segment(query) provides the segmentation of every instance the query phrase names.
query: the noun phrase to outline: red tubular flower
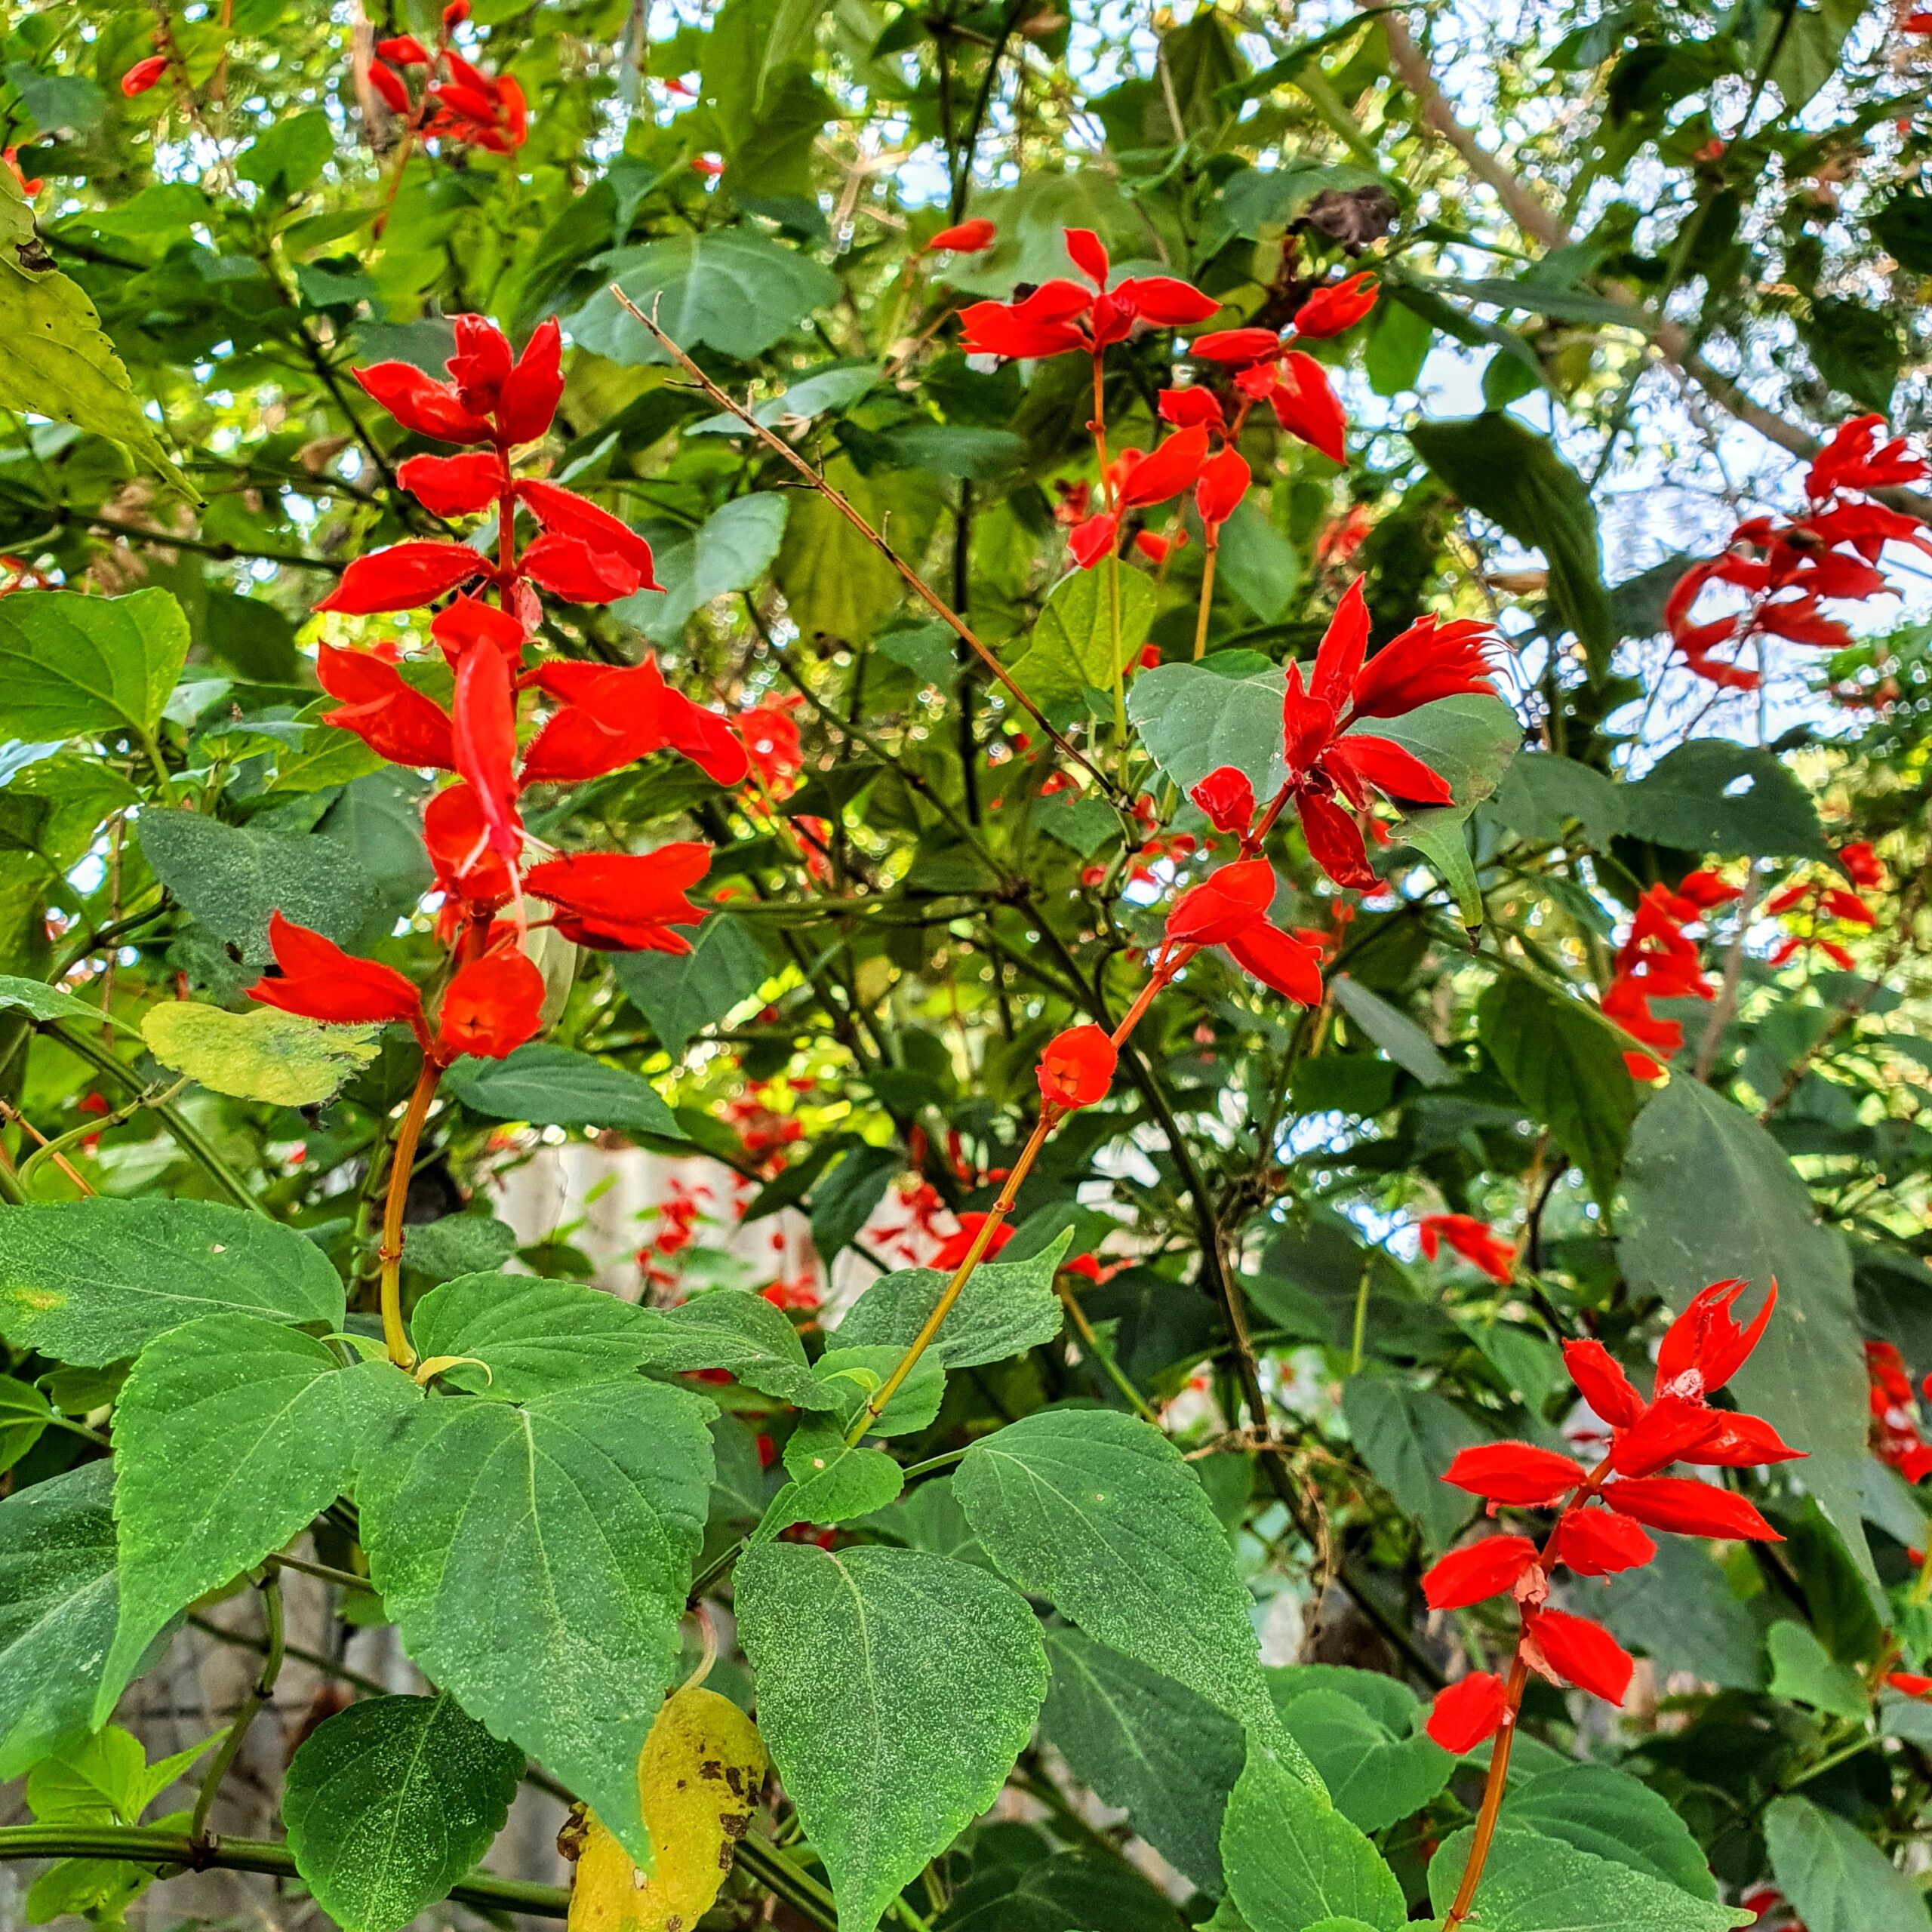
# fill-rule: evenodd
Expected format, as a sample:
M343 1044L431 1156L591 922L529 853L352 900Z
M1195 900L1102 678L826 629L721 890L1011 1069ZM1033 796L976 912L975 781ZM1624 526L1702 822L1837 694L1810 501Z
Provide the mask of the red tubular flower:
M1560 1611L1546 1608L1524 1612L1522 1646L1531 1664L1546 1675L1564 1680L1617 1706L1622 1704L1635 1669L1634 1660L1599 1623Z
M382 758L396 764L451 769L455 766L451 719L435 701L408 683L395 666L373 654L322 645L318 653L318 677L325 691L344 701L340 709L325 714L323 722L354 732Z
M528 546L519 560L519 569L539 585L569 602L592 605L609 603L641 587L633 568L624 558L597 549L582 539L546 533Z
M485 573L488 567L482 556L465 544L407 542L352 560L336 588L315 605L316 611L361 615L405 610L420 607Z
M1858 886L1869 889L1881 888L1884 881L1884 868L1870 841L1857 841L1839 848L1838 857L1847 876Z
M700 842L672 843L646 854L595 854L566 856L542 862L530 869L525 877L525 890L557 908L557 930L580 944L605 950L653 950L681 954L690 952L690 943L672 928L700 924L704 914L683 895L709 869L711 848Z
M1645 1477L1687 1457L1718 1433L1721 1425L1721 1413L1678 1396L1666 1395L1650 1404L1636 1422L1614 1432L1611 1455L1611 1467L1623 1476Z
M411 432L438 440L461 444L481 443L491 439L491 426L486 419L465 408L452 385L440 383L412 365L393 361L351 371L358 383L385 411Z
M1306 1007L1319 1006L1324 996L1318 951L1300 938L1263 920L1224 942L1230 956L1243 971L1276 992Z
M431 57L419 40L412 35L405 34L378 41L374 51L379 57L398 66L430 66Z
M1521 1441L1506 1441L1474 1446L1459 1451L1441 1479L1492 1502L1524 1507L1543 1507L1583 1484L1586 1473L1574 1460L1552 1451Z
M1291 350L1284 355L1278 380L1268 396L1278 423L1285 431L1309 444L1340 466L1346 463L1346 416L1321 366L1305 352Z
M417 456L405 461L397 469L397 481L434 513L445 517L477 513L495 504L502 485L502 466L494 454L480 451L455 457Z
M1158 566L1164 564L1171 551L1185 546L1187 539L1184 531L1170 538L1143 529L1136 533L1132 546L1135 551ZM1143 663L1158 662L1158 646L1143 647ZM1151 661L1148 657L1149 652L1153 654Z
M1694 1447L1684 1452L1681 1460L1696 1466L1749 1468L1801 1458L1808 1453L1791 1447L1780 1438L1774 1426L1761 1418L1745 1414L1713 1411L1718 1422L1716 1430Z
M518 949L506 944L463 966L455 974L444 995L438 1014L438 1041L442 1052L449 1057L465 1054L487 1058L503 1058L532 1038L539 1029L546 989L542 972Z
M368 70L371 84L392 112L405 116L414 111L406 82L392 68L377 60L371 62Z
M1550 1554L1552 1561L1564 1564L1578 1574L1596 1577L1616 1574L1648 1563L1655 1555L1657 1545L1635 1518L1607 1506L1589 1506L1568 1512L1558 1522Z
M509 667L500 654L490 651L471 651L458 663L454 703L452 737L455 768L472 789L488 829L490 845L500 857L514 865L521 851L521 823L516 809L517 784L513 773L516 749L516 707Z
M549 533L577 540L590 548L608 574L612 561L622 565L635 580L631 589L663 590L654 577L653 555L649 545L618 518L579 495L549 483L525 479L516 484L516 494Z
M1277 890L1273 869L1266 860L1257 858L1224 866L1181 895L1171 909L1165 924L1165 937L1171 941L1207 946L1223 944L1266 916Z
M1365 316L1374 306L1380 291L1374 272L1364 270L1338 284L1316 291L1294 317L1294 334L1304 339L1324 339L1343 332Z
M466 592L460 594L431 620L430 632L451 666L457 664L467 651L481 644L499 650L513 668L518 663L528 632L518 618Z
M1421 1583L1426 1603L1435 1611L1464 1608L1512 1591L1527 1570L1537 1564L1537 1546L1526 1537L1497 1534L1448 1553L1423 1575Z
M1652 1527L1684 1534L1737 1540L1783 1540L1753 1504L1738 1493L1693 1479L1654 1476L1617 1481L1603 1491L1605 1500L1614 1508Z
M1237 768L1223 765L1211 773L1190 790L1189 798L1218 832L1245 834L1253 823L1256 803L1252 785L1246 774Z
M1188 352L1195 358L1233 366L1247 367L1271 360L1284 346L1275 332L1261 328L1244 327L1209 333L1193 340Z
M1183 389L1171 388L1160 392L1158 411L1161 420L1177 428L1203 426L1217 430L1226 430L1226 417L1219 399L1208 389L1195 386Z
M568 700L540 731L523 760L523 783L580 782L621 768L666 747L678 750L723 786L740 784L750 769L746 751L725 718L700 706L664 684L653 655L635 668L611 668L577 664L547 664L537 676L544 691Z
M1425 615L1368 659L1353 680L1352 714L1355 718L1397 716L1445 697L1493 691L1483 651L1492 635L1488 626L1476 620L1457 620L1440 623L1432 615Z
M967 1212L958 1215L958 1231L943 1241L932 1257L929 1266L936 1269L947 1272L961 1266L989 1216L984 1212ZM1011 1239L1014 1231L1010 1223L1003 1223L995 1229L981 1259L988 1260L995 1257Z
M1512 1278L1516 1246L1497 1240L1485 1223L1464 1214L1441 1214L1422 1217L1418 1224L1421 1249L1426 1257L1433 1260L1444 1242L1468 1262L1499 1283L1507 1284Z
M1670 1392L1695 1401L1724 1387L1743 1364L1760 1341L1777 1305L1777 1288L1773 1281L1758 1312L1748 1327L1740 1327L1730 1312L1749 1284L1740 1278L1714 1283L1700 1291L1668 1330L1659 1349L1654 1392L1660 1396Z
M927 243L922 252L928 254L942 251L968 254L980 253L991 247L997 238L997 227L992 220L983 217L972 219L942 230Z
M121 90L125 97L134 98L148 91L161 79L168 66L166 55L149 56L129 66L121 78Z
M1218 301L1180 278L1163 276L1128 278L1113 291L1115 299L1129 306L1137 317L1156 326L1186 327L1211 317L1221 306Z
M1237 450L1229 447L1208 460L1202 468L1195 489L1195 508L1206 529L1210 546L1217 543L1220 529L1238 506L1253 481L1248 464Z
M1077 268L1097 286L1097 294L1063 277L1051 280L1014 303L980 302L961 312L961 348L968 354L988 354L1011 359L1045 357L1081 349L1095 354L1128 335L1137 321L1161 326L1184 326L1213 315L1219 306L1215 300L1177 278L1160 276L1131 278L1110 291L1106 288L1112 265L1104 246L1091 230L1064 230L1066 246Z
M281 977L266 977L248 989L249 998L286 1012L329 1023L365 1024L399 1022L418 1026L422 1007L417 988L403 974L379 962L350 955L319 932L292 922L277 910L271 914L268 937Z
M1038 1086L1045 1102L1066 1110L1086 1107L1104 1098L1110 1089L1117 1063L1117 1052L1109 1032L1098 1025L1086 1024L1063 1032L1047 1046L1038 1070Z
M1706 912L1743 897L1741 888L1728 884L1709 869L1700 869L1684 875L1674 890L1675 896L1685 900L1700 913Z
M475 790L460 780L434 795L424 809L424 838L440 888L450 897L492 912L512 897L515 878L509 865L490 847L487 823Z
M1623 1368L1599 1341L1589 1339L1564 1341L1562 1352L1567 1371L1592 1410L1605 1422L1616 1426L1626 1426L1635 1422L1644 1411L1644 1401Z
M1471 1672L1437 1694L1425 1727L1429 1736L1441 1748L1460 1756L1489 1739L1502 1725L1507 1710L1505 1687L1501 1678L1490 1672Z
M1093 516L1075 527L1069 534L1069 546L1079 568L1092 569L1113 552L1118 532L1119 518L1115 514L1106 513Z
M1867 491L1909 484L1922 479L1928 472L1926 461L1911 455L1903 437L1878 445L1878 437L1885 427L1884 417L1875 413L1856 418L1840 426L1807 473L1806 494L1814 501L1821 501L1843 490Z
M1208 430L1200 425L1177 430L1125 472L1117 495L1121 509L1141 507L1164 502L1189 487L1201 474L1208 453Z

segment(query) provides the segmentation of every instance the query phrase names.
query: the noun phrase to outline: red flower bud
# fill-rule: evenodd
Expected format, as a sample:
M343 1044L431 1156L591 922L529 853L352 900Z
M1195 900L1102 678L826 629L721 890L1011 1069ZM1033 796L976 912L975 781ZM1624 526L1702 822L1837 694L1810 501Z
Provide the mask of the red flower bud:
M1552 1502L1583 1483L1586 1472L1571 1458L1531 1444L1507 1441L1468 1447L1458 1453L1441 1479L1489 1500L1520 1506L1540 1506Z
M1687 1478L1653 1477L1619 1480L1602 1492L1607 1503L1650 1527L1678 1534L1734 1540L1780 1541L1783 1540L1746 1497L1716 1485Z
M121 88L125 97L132 98L149 91L162 78L168 63L165 55L153 55L139 60L126 70L121 80Z
M1635 1669L1634 1660L1602 1626L1591 1620L1558 1611L1544 1609L1524 1614L1523 1643L1533 1664L1617 1706L1622 1704Z
M1038 1085L1044 1100L1063 1109L1088 1106L1105 1097L1110 1089L1117 1063L1117 1050L1106 1031L1096 1024L1085 1024L1062 1032L1048 1045L1038 1069Z
M1649 1562L1656 1553L1656 1544L1635 1519L1608 1507L1592 1506L1568 1512L1559 1522L1551 1556L1580 1574L1593 1577L1610 1575Z
M1191 789L1189 796L1219 832L1245 833L1252 824L1256 802L1251 780L1244 772L1235 767L1222 766L1211 772Z
M1352 326L1373 309L1379 294L1374 273L1364 270L1337 285L1316 291L1295 315L1294 326L1296 334L1307 340L1333 337Z
M1428 1734L1441 1748L1458 1755L1469 1752L1491 1737L1503 1724L1506 1707L1504 1686L1500 1678L1490 1672L1472 1672L1437 1694L1426 1727Z
M1211 542L1217 536L1219 529L1238 508L1253 480L1249 466L1238 450L1226 448L1205 463L1195 486L1195 499L1197 511L1208 528Z

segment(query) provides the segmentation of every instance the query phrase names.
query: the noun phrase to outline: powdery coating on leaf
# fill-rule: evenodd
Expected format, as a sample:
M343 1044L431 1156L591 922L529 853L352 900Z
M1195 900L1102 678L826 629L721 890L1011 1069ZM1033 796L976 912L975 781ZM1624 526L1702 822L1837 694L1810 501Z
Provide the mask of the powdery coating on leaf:
M1026 1605L995 1577L944 1558L876 1546L829 1552L803 1544L768 1544L747 1552L738 1567L737 1604L740 1635L756 1675L761 1726L789 1795L830 1875L843 1932L872 1932L891 1898L993 1801L1032 1731L1049 1675L1038 1628Z
M340 1325L344 1309L343 1286L322 1251L295 1231L238 1208L179 1200L94 1198L12 1209L0 1217L0 1334L73 1366L98 1367L136 1353L149 1339L202 1315L244 1313L296 1324Z
M424 1294L411 1314L410 1334L420 1358L461 1357L481 1361L489 1371L464 1367L448 1371L445 1378L478 1395L514 1401L614 1378L640 1365L648 1352L645 1312L608 1294L571 1284L481 1272L457 1277Z
M103 1459L32 1486L0 1503L0 1780L16 1777L59 1743L85 1731L90 1722L96 1689L118 1615L111 1463Z
M1040 1253L1022 1261L984 1263L974 1270L932 1344L932 1351L949 1370L998 1362L1054 1339L1060 1331L1065 1310L1053 1287L1054 1275L1072 1239L1069 1230ZM930 1268L897 1271L869 1284L841 1319L834 1337L836 1347L910 1345L948 1284L949 1275Z
M373 1578L415 1662L493 1731L514 1740L592 1804L635 1859L648 1858L635 1781L635 1761L678 1663L679 1620L701 1539L714 1463L706 1424L712 1405L694 1394L631 1377L537 1398L525 1404L451 1400L427 1403L363 1460L357 1484L363 1534Z
M697 1295L673 1310L639 1310L647 1339L645 1364L675 1373L721 1367L746 1386L800 1407L826 1411L840 1407L840 1397L816 1380L793 1324L782 1312L755 1294L727 1287Z
M357 1703L326 1720L300 1747L290 1765L281 1805L288 1844L299 1872L325 1910L346 1932L393 1932L440 1898L478 1861L503 1825L525 1769L522 1752L494 1738L446 1696L373 1697Z

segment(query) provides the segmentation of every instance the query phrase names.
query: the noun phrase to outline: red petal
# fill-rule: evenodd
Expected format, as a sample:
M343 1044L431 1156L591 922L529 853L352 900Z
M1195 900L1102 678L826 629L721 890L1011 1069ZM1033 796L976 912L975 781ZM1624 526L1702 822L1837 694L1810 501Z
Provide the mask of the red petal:
M1754 1415L1715 1411L1720 1423L1717 1431L1681 1459L1695 1466L1749 1468L1801 1458L1809 1454L1784 1443L1772 1424Z
M1321 365L1305 353L1290 351L1283 359L1281 379L1272 393L1272 405L1280 426L1338 464L1346 464L1346 417Z
M1596 1577L1615 1574L1647 1563L1655 1554L1657 1545L1635 1519L1608 1507L1592 1506L1567 1513L1558 1523L1550 1560L1566 1564L1579 1574Z
M513 865L521 853L521 826L515 804L517 788L512 772L516 749L515 698L509 666L500 653L472 650L458 665L454 704L453 735L455 768L473 789L489 832L491 848Z
M1380 882L1367 862L1365 844L1357 823L1331 799L1306 789L1296 795L1297 810L1312 859L1334 882L1347 888L1372 891Z
M412 365L392 361L351 371L366 392L404 426L416 433L457 444L490 441L492 433L490 423L463 408L452 386L440 383Z
M646 926L697 924L703 915L683 897L685 890L704 876L712 858L710 847L699 842L672 843L644 854L594 854L567 856L542 862L525 874L525 888L536 896L594 921Z
M395 666L374 655L322 645L318 653L318 680L331 695L345 700L342 708L325 715L325 723L353 731L385 759L398 764L454 768L451 718L435 701L408 684Z
M1429 1737L1444 1749L1458 1755L1469 1752L1491 1737L1502 1724L1507 1705L1503 1680L1488 1672L1472 1672L1437 1694L1426 1727Z
M1187 488L1200 473L1209 448L1209 432L1204 426L1197 425L1175 431L1132 469L1118 492L1121 507L1137 507L1164 502Z
M1371 785L1391 798L1426 804L1443 804L1452 801L1453 792L1447 780L1395 740L1355 732L1334 740L1323 755L1323 767L1340 780L1339 766L1361 784Z
M1617 1706L1622 1704L1635 1669L1634 1660L1607 1631L1593 1620L1558 1611L1544 1609L1525 1614L1524 1632L1553 1672L1571 1683Z
M1195 358L1233 365L1247 365L1273 357L1282 346L1275 331L1260 328L1241 328L1208 333L1192 341L1188 353Z
M494 504L505 477L503 463L494 452L478 452L454 457L418 456L408 460L398 467L397 480L436 515L448 516L476 513Z
M1365 657L1371 623L1363 592L1364 578L1358 574L1340 598L1318 648L1310 685L1311 694L1331 706L1338 715L1348 705Z
M1256 803L1251 782L1244 771L1230 765L1216 768L1192 788L1189 796L1219 832L1245 832L1252 823Z
M1582 1484L1586 1474L1572 1458L1521 1441L1506 1441L1463 1449L1454 1457L1441 1480L1488 1500L1519 1506L1535 1506L1548 1504Z
M1205 946L1223 944L1267 913L1276 892L1276 881L1270 863L1263 858L1226 865L1180 896L1170 911L1165 924L1165 936L1171 940Z
M486 560L465 544L409 541L351 561L336 588L313 607L318 611L352 614L367 614L405 610L423 605L486 571Z
M1088 229L1069 228L1064 231L1063 239L1068 254L1079 269L1101 288L1106 286L1110 271L1109 254L1096 234Z
M466 901L495 906L510 898L515 877L509 865L488 847L487 824L475 790L460 780L435 795L424 809L424 840L435 869L438 882L445 891Z
M1142 318L1158 326L1186 327L1204 321L1216 313L1223 304L1183 280L1164 276L1128 278L1114 292L1117 298L1131 306Z
M506 443L512 445L535 440L548 429L562 395L559 322L552 316L540 325L504 383L497 413L499 430ZM507 77L498 85L506 94L514 88L515 83ZM514 97L515 105L520 109L522 97L518 89Z
M575 493L546 482L528 480L518 482L515 493L546 530L579 539L595 549L608 550L632 567L638 577L640 589L662 589L653 576L653 555L649 545L620 518Z
M265 977L248 989L250 998L282 1011L329 1023L377 1023L414 1021L420 1012L420 997L414 985L403 975L380 963L349 954L321 934L288 920L278 910L272 912L269 928L269 943L283 977Z
M1283 995L1309 1008L1320 1005L1324 994L1318 952L1306 943L1264 920L1253 923L1224 942L1231 955L1243 970Z
M1601 1343L1592 1339L1564 1342L1562 1351L1567 1370L1586 1401L1600 1418L1614 1426L1627 1426L1642 1414L1644 1402L1625 1371Z
M991 220L976 218L942 230L926 244L924 253L947 251L964 254L980 252L992 246L997 236L996 226Z
M1474 620L1460 620L1440 624L1430 615L1401 633L1369 660L1354 683L1354 716L1397 716L1443 697L1492 691L1482 649L1492 635L1487 626Z
M1204 524L1212 528L1226 521L1239 505L1253 481L1248 464L1238 451L1229 447L1220 452L1205 463L1195 486L1195 503Z
M1603 1492L1611 1506L1651 1527L1680 1534L1738 1540L1783 1540L1752 1503L1743 1496L1710 1484L1681 1478L1654 1477L1618 1481Z
M600 551L579 537L546 533L526 548L521 559L521 569L537 583L570 602L592 605L606 604L628 595L642 586L642 579L629 560L609 551Z
M1423 1575L1421 1583L1426 1601L1432 1610L1465 1608L1511 1590L1525 1570L1537 1561L1537 1546L1525 1537L1497 1534L1448 1553Z
M1118 533L1119 519L1116 515L1105 513L1090 517L1075 527L1069 537L1069 548L1080 569L1091 570L1112 553Z
M529 1040L539 1030L546 987L541 972L521 951L506 947L462 967L453 977L444 995L438 1014L440 1042L445 1053L501 1059Z
M1634 1477L1647 1476L1679 1460L1718 1433L1721 1425L1718 1413L1699 1403L1666 1395L1651 1404L1635 1423L1615 1432L1611 1456L1611 1466L1620 1475Z

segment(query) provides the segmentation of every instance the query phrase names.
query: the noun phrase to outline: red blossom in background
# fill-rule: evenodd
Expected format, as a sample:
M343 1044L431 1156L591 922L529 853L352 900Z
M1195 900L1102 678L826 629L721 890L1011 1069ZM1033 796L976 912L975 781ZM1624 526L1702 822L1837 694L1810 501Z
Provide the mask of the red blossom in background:
M947 251L963 254L980 253L990 248L997 238L997 227L992 220L982 217L972 219L940 231L924 245L924 253Z
M1872 1452L1914 1485L1932 1472L1932 1449L1921 1434L1912 1388L1900 1349L1890 1342L1869 1340L1863 1344L1868 1374Z
M1424 1215L1418 1223L1420 1243L1425 1257L1433 1260L1444 1244L1496 1281L1506 1284L1512 1279L1516 1247L1496 1238L1486 1223L1462 1214Z

